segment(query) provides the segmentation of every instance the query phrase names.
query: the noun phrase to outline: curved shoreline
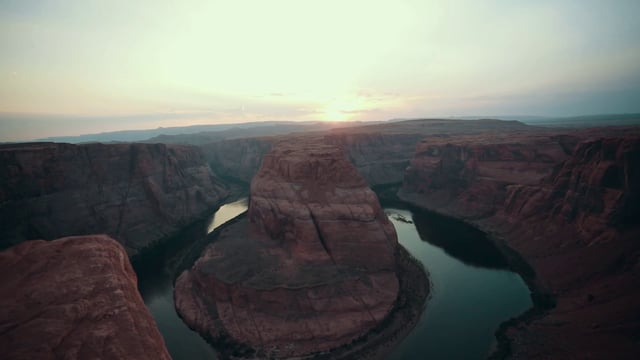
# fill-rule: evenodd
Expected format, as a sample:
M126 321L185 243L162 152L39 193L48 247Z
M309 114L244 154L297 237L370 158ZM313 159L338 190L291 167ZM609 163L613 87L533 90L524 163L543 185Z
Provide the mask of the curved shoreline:
M396 251L396 269L400 283L400 290L393 309L383 321L361 338L350 344L344 345L325 354L317 354L311 357L315 359L385 359L406 337L416 326L426 308L427 301L431 295L431 284L428 272L420 261L411 255L402 245L398 244Z
M521 276L530 291L530 296L533 304L532 308L517 316L502 322L495 332L496 342L495 348L488 354L487 359L497 360L507 358L511 353L511 340L506 333L508 328L516 324L529 322L531 320L543 317L547 314L548 310L555 307L555 299L549 290L542 285L537 277L534 269L519 253L507 245L506 241L503 236L483 225L467 219L462 218L431 208L425 206L417 200L411 200L404 197L399 190L393 197L385 199L388 202L395 202L403 205L414 211L420 211L448 218L453 219L484 233L487 237L498 249L503 254L512 270Z

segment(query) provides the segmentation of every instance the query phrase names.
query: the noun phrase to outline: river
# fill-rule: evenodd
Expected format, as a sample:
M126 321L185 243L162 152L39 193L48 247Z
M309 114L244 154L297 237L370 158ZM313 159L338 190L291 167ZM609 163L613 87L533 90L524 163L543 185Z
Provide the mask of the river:
M429 273L431 284L431 294L426 305L426 309L413 332L404 340L393 354L391 359L413 359L417 357L433 359L484 359L495 344L494 333L500 323L522 313L532 306L528 288L518 274L511 271L503 258L484 234L460 222L424 212L388 206L385 212L396 228L399 241L414 257L421 261ZM139 287L145 302L157 322L172 357L176 360L216 359L216 354L210 345L181 321L174 308L173 295L173 281L177 267L175 258L180 254L181 259L188 258L180 248L186 248L204 239L207 234L227 221L245 212L247 208L246 198L223 206L207 221L186 232L170 248L134 263L139 279Z

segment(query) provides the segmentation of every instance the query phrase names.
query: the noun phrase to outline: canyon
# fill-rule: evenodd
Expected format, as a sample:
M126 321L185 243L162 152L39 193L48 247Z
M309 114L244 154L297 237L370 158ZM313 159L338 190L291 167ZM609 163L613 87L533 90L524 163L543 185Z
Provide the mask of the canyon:
M532 127L515 121L434 119L391 122L293 134L215 140L207 143L184 136L161 138L178 144L81 144L36 143L0 145L0 228L1 266L7 266L2 298L7 306L0 318L6 326L0 341L28 338L20 345L7 345L16 359L25 354L88 354L103 358L116 358L130 350L135 358L168 358L152 318L142 310L128 259L158 248L188 225L209 215L237 188L250 188L249 214L212 235L207 246L175 281L175 308L186 323L216 345L223 356L326 357L385 357L395 345L383 342L382 337L401 339L414 327L429 290L425 273L397 243L395 232L371 187L386 197L468 223L485 232L507 260L507 266L518 271L530 287L535 308L499 327L494 358L636 357L640 350L637 305L640 301L639 205L640 131L639 127L611 127L572 129ZM121 327L143 329L145 355L128 348L138 335L101 339L101 319L108 319L104 326L115 333ZM96 285L99 268L126 290L111 291L112 282ZM118 310L99 309L107 293L125 298L109 298ZM27 332L53 339L33 345ZM74 298L70 293L94 286L96 290ZM83 335L90 338L91 350L79 347ZM54 331L71 334L68 340L47 333ZM28 299L29 308L21 308L17 299ZM410 307L407 293L418 293ZM77 277L87 271L87 280Z

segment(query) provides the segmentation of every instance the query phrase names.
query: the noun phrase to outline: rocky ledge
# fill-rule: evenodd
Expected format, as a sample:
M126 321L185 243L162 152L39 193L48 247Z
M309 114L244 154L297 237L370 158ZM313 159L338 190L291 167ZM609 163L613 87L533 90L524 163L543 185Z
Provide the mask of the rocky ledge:
M7 144L0 147L0 247L6 247L25 240L42 239L48 240L65 236L98 233L105 233L120 241L131 256L201 217L208 215L212 208L219 205L226 192L212 173L199 149L187 146L156 144L94 144L76 145L56 143Z
M250 206L247 218L223 230L216 241L206 249L190 271L185 272L176 280L175 292L176 308L187 324L216 342L236 343L235 354L270 357L295 357L321 353L356 341L385 321L397 302L400 283L396 272L398 248L395 230L386 217L376 197L354 167L345 158L342 150L332 146L310 143L289 145L279 144L264 158L261 169L252 181ZM422 271L422 284L427 284Z
M0 253L0 347L4 359L170 359L163 340L137 289L137 279L124 250L119 243L104 234L63 238L53 241L27 241Z

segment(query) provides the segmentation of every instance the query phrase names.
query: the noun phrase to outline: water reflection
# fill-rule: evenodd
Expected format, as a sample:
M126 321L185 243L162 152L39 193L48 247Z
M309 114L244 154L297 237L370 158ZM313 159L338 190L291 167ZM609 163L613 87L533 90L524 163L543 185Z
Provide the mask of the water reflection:
M443 249L446 253L468 265L473 266L492 269L508 269L508 265L505 259L499 251L491 242L483 232L459 221L432 213L420 212L414 212L413 215L414 222L421 239L428 242L433 245Z
M495 342L494 332L502 322L522 313L532 306L528 288L518 274L507 270L506 262L482 233L457 221L422 213L412 214L410 210L386 207L385 211L396 229L399 241L412 255L422 262L429 273L431 284L431 296L416 327L392 354L391 359L485 359Z
M211 233L214 230L221 225L241 214L247 210L248 206L248 198L244 198L224 205L213 215L207 228L207 234Z
M517 274L507 270L506 262L481 232L456 221L424 213L414 213L405 209L386 207L385 211L396 228L399 241L411 254L424 264L429 273L432 284L431 295L426 309L413 332L404 340L392 355L391 359L482 359L488 354L494 340L494 333L500 323L523 312L531 306L528 288ZM185 229L182 234L172 241L134 262L139 281L139 287L147 306L156 320L171 355L175 359L216 359L216 354L212 347L195 332L189 329L176 313L173 300L173 281L176 275L199 254L210 241L207 235L213 229L247 210L247 199L242 199L221 207L212 218Z
M138 278L138 286L146 305L152 314L165 341L168 350L173 359L218 359L215 351L198 333L192 330L181 320L176 312L173 297L173 281L185 267L189 261L202 251L208 242L207 235L216 228L246 211L248 199L244 198L237 201L221 206L210 219L196 223L184 229L178 236L143 256L136 258L133 262Z

